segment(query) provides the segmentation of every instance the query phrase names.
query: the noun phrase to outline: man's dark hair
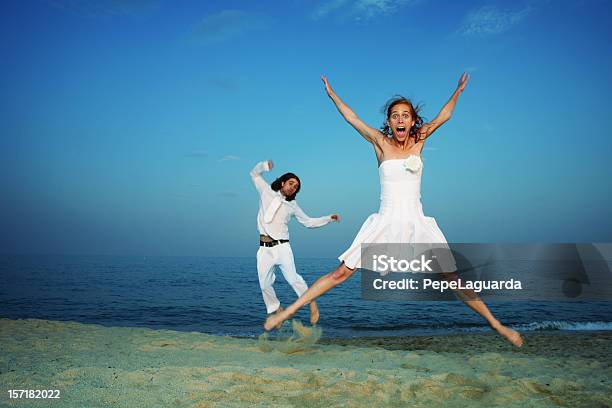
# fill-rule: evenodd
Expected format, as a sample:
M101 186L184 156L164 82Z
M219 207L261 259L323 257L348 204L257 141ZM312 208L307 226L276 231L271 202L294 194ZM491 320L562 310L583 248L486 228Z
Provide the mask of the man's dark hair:
M300 191L301 187L301 182L299 178L293 173L288 172L284 174L275 180L271 185L272 190L275 191L279 191L281 188L282 184L292 178L296 179L298 182L298 186L294 194L285 198L287 200L285 201L290 201L294 200L298 192Z

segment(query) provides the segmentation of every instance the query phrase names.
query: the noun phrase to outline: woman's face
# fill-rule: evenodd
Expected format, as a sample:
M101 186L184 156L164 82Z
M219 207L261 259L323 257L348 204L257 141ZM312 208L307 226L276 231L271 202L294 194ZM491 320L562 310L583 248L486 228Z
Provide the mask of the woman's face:
M297 190L299 186L299 182L294 178L291 178L281 183L281 187L280 191L285 197L289 197L293 195Z
M389 117L387 123L391 130L393 136L397 141L402 142L406 140L409 135L409 131L415 123L412 113L411 107L405 103L400 103L393 106Z

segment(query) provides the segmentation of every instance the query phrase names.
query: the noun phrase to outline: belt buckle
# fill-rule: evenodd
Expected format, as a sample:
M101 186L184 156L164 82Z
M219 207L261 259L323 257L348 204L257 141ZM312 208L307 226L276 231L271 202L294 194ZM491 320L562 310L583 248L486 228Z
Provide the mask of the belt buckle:
M267 242L261 241L262 245L265 247L273 247L275 246L283 243L287 241L284 240L274 240Z

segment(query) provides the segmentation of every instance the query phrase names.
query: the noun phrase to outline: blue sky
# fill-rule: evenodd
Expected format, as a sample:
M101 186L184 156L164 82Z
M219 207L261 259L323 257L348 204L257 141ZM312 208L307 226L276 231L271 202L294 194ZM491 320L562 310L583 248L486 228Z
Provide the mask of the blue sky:
M289 170L299 175L304 183L297 201L310 216L340 212L341 223L310 231L293 222L290 228L295 256L332 257L346 250L367 215L377 211L379 189L375 155L370 145L342 120L324 92L319 76L325 73L338 94L370 125L379 126L383 120L381 109L387 99L399 93L425 104L424 115L431 120L450 95L462 71L473 75L452 119L428 141L424 154L423 201L425 214L435 217L450 242L612 242L612 221L610 217L612 132L609 98L612 94L611 3L607 1L485 1L383 0L179 2L122 0L106 1L49 0L1 3L1 38L0 152L2 195L0 202L0 251L9 254L96 254L253 256L257 248L257 194L247 173L259 160L272 159L277 164L268 181Z

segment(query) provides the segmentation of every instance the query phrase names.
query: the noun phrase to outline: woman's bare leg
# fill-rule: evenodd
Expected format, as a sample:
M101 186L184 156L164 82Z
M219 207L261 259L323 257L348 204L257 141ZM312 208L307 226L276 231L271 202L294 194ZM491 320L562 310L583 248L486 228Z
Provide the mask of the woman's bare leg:
M281 324L286 320L290 318L304 305L314 300L334 287L348 279L355 271L357 269L350 269L342 262L339 267L333 272L327 274L318 279L315 283L310 286L308 290L293 303L280 313L269 316L264 324L264 328L268 331Z
M290 318L302 307L346 280L354 273L356 269L350 269L343 262L335 271L320 278L301 296L291 305L281 312L268 317L264 325L265 330L270 330L280 325L286 320ZM478 297L472 290L456 290L455 292L465 304L484 318L492 328L514 345L520 348L523 344L523 340L520 333L501 324L492 314L486 305ZM457 273L444 274L445 278L451 280L457 279Z
M279 306L279 308L273 313L276 314L282 313L283 310L285 310L281 307L283 306ZM282 327L280 325L277 327L275 328L279 329Z
M454 291L465 304L484 318L492 328L514 345L520 348L523 344L523 340L520 333L503 325L496 319L482 300L480 300L474 291L467 289L458 289ZM446 280L455 280L459 277L456 272L451 273L443 273Z
M318 322L319 318L319 312L317 304L315 300L312 300L310 304L310 321L312 325L314 325Z

